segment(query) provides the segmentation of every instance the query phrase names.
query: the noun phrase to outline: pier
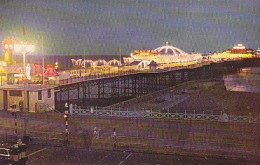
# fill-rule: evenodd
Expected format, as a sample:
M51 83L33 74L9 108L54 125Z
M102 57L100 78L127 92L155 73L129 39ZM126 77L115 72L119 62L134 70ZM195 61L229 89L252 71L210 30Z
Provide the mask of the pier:
M259 59L255 59L246 59L239 61L226 61L222 63L213 63L199 67L193 68L184 68L175 70L171 69L161 70L150 72L123 72L116 74L108 74L90 75L85 77L81 77L65 80L55 89L55 108L60 111L63 111L65 103L74 104L81 106L107 106L122 101L147 94L151 92L167 88L168 87L177 85L186 82L194 80L209 79L221 79L223 75L239 72L241 68L259 66Z

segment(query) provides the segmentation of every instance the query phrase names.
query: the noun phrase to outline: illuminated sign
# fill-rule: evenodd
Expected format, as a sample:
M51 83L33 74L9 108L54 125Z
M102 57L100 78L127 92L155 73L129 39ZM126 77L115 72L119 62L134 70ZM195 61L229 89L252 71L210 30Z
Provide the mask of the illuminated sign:
M22 74L14 74L14 77L22 77L24 75Z
M151 54L157 54L158 52L154 50L134 50L134 54L146 53Z

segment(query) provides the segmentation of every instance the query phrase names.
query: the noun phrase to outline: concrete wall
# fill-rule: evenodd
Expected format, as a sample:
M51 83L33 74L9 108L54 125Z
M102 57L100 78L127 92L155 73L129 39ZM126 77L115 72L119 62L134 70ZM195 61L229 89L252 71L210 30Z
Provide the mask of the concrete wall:
M30 93L30 110L33 109L35 110L33 111L45 111L45 110L47 111L51 109L54 109L54 102L55 104L54 95L54 89L51 89L51 96L52 97L48 98L48 90L46 89L47 90L42 90L42 100L38 100L38 91Z
M38 100L38 91L30 91L29 94L29 111L31 112L42 111L52 109L54 109L54 102L55 104L54 97L54 89L51 89L51 96L52 97L48 98L48 90L46 89L44 90L42 90L42 100ZM8 98L8 109L10 109L10 106L14 104L18 105L17 106L18 111L19 109L19 101L23 101L24 103L24 108L27 109L27 93L25 94L22 90L22 97L16 96L10 96L10 91L7 92ZM0 110L3 110L4 108L3 95L3 90L0 90Z

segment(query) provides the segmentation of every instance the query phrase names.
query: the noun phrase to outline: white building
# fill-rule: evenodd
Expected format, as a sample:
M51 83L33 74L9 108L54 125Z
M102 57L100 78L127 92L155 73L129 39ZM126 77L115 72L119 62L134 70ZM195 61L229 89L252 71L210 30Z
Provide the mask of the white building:
M0 110L12 110L11 106L16 104L16 110L20 110L23 109L23 111L28 110L31 112L49 111L54 110L55 106L55 102L54 89L57 86L51 85L44 85L28 84L24 86L23 84L16 84L14 85L9 85L1 86L0 89Z

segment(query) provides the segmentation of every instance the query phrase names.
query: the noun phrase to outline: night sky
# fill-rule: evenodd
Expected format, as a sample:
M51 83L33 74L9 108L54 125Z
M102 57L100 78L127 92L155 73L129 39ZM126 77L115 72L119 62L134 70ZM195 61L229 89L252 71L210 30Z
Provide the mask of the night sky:
M0 0L0 41L9 36L18 39L22 39L22 27L26 27L26 39L36 44L36 54L40 54L40 38L43 38L45 54L52 55L78 55L83 54L84 47L87 55L98 55L119 54L120 47L123 54L128 54L135 49L154 49L165 44L168 40L170 44L187 52L196 51L204 54L213 51L220 51L224 49L231 48L234 44L241 43L250 48L257 49L260 45L260 0Z

